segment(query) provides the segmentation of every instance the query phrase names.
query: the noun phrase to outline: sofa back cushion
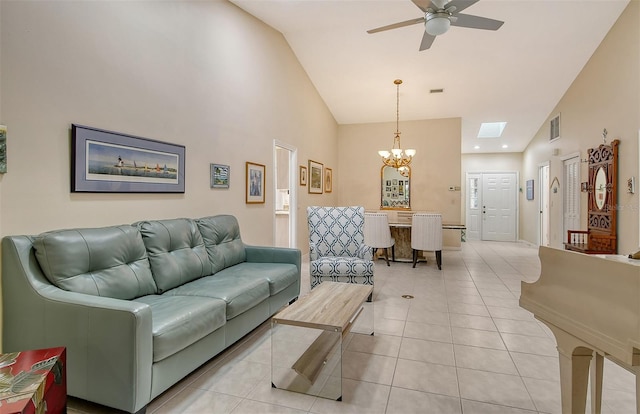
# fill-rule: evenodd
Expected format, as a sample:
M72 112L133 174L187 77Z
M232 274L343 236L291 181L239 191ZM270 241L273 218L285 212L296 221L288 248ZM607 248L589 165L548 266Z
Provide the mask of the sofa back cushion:
M231 215L219 215L197 219L197 224L202 235L206 248L209 260L212 266L212 274L223 269L246 261L246 256L244 244L241 239L239 225L236 218Z
M142 239L146 248L151 268L159 293L161 293L203 276L211 275L212 271L202 237L195 222L190 219L182 218L166 220L146 221L136 223L142 235Z
M72 229L47 232L35 237L33 244L36 258L46 277L54 285L64 290L106 297L129 300L142 296L156 293L156 285L152 276L146 250L138 229L128 225L101 228Z

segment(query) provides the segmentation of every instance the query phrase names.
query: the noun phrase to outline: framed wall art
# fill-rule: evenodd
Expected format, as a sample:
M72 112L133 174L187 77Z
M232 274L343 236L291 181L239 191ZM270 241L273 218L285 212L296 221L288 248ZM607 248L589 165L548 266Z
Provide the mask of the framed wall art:
M534 180L527 180L526 183L526 199L529 200L533 200L534 198Z
M302 186L306 186L307 184L307 167L303 166L299 166L299 185Z
M324 176L324 190L327 194L332 192L332 169L330 168L325 168L324 171L325 171Z
M312 160L308 160L309 174L309 180L308 193L315 194L323 194L323 164Z
M265 203L265 165L250 162L246 162L246 204Z
M185 193L185 150L184 146L78 125L72 123L71 192L156 193Z
M210 164L210 188L229 188L230 171L230 167L228 165L214 164Z
M6 156L7 154L6 150L7 130L6 126L0 124L0 173L5 174L7 171L7 160Z

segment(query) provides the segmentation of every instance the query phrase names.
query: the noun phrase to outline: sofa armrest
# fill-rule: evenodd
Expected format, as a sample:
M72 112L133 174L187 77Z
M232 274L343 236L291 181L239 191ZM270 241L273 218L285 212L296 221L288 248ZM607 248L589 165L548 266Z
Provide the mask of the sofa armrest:
M299 272L301 272L301 252L299 249L261 246L255 246L245 245L246 259L247 262L267 263L288 263L295 264Z
M4 237L2 244L2 254L3 352L63 346L67 348L68 394L131 412L139 411L151 399L152 329L151 311L148 305L137 302L95 296L61 290L50 283L42 273L33 253L31 238L24 236Z

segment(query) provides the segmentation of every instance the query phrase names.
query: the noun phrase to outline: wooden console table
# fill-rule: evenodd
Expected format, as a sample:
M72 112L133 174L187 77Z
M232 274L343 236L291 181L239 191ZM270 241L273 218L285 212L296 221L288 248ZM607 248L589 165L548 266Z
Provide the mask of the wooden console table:
M373 291L373 286L333 282L323 282L306 295L281 311L272 318L272 386L274 387L340 401L342 397L342 341L351 330L357 319L363 311L366 300ZM372 334L372 314L371 318L371 326L367 333Z

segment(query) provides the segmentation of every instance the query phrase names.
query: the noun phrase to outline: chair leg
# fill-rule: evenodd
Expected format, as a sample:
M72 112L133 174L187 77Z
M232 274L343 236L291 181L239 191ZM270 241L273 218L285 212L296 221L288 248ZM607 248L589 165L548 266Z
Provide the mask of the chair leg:
M435 252L436 254L436 259L437 265L439 270L441 270L442 258L442 252L443 251L439 250Z
M390 266L389 261L388 254L388 250L386 247L384 250L384 255L386 262L387 266Z
M413 266L411 266L415 269L418 256L418 251L414 249L413 250Z
M392 251L392 261L396 262L395 261L395 245L394 245L391 247Z

